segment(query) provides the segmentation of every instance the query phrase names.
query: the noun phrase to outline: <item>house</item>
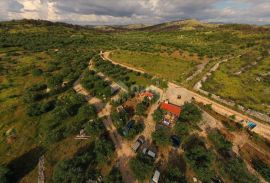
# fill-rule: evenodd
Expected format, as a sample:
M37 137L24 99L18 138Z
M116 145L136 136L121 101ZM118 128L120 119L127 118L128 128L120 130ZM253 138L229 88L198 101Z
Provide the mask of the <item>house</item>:
M179 117L181 112L181 108L179 106L171 104L167 101L166 101L162 103L161 102L160 109L161 109L167 112L166 113L164 116L163 120L163 124L167 126L170 126L176 122Z
M110 86L111 88L111 94L115 94L116 93L121 89L117 84L113 82Z
M139 96L143 98L146 97L150 100L152 100L154 96L155 95L151 92L149 91L145 91L141 93L140 94Z
M160 109L161 109L166 111L178 118L179 117L181 112L181 108L179 106L171 104L167 101L166 101L162 103L161 102Z

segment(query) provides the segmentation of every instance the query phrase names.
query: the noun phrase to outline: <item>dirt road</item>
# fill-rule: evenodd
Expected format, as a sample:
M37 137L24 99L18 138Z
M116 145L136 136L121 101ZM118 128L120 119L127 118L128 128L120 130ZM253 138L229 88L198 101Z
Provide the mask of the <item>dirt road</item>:
M99 117L104 117L103 123L109 133L110 136L115 145L118 161L118 163L123 179L125 183L133 183L137 182L134 178L130 169L128 165L129 159L135 156L135 154L131 149L130 145L122 139L122 137L118 134L117 130L113 124L111 118L110 119L111 110L111 106L108 102L106 105L98 114Z
M156 122L154 121L152 116L155 111L159 106L159 102L163 99L159 98L160 99L153 104L152 104L149 110L147 117L145 121L145 128L142 134L145 138L147 142L148 141L151 145L152 139L151 135L155 130ZM160 89L156 87L151 85L151 86L146 89L149 89L156 92L161 96L163 95L163 91Z
M129 143L125 142L122 138L118 133L110 118L111 110L111 106L109 103L105 104L99 99L95 97L92 97L88 91L79 83L81 78L82 78L82 74L79 79L73 84L73 88L76 92L81 94L84 95L89 104L90 104L94 105L98 112L98 116L103 118L103 123L111 138L115 146L116 150L118 165L123 178L124 183L137 183L128 165L130 158L134 157L135 153L131 150ZM91 69L91 67L88 68Z
M245 120L254 122L258 125L253 129L253 131L267 139L270 140L270 126L256 120L246 115L240 113L236 111L222 105L210 99L192 91L180 86L170 82L168 84L168 88L166 92L163 97L163 99L169 99L170 102L178 105L182 105L185 102L191 101L193 97L197 102L200 102L204 104L211 104L214 111L226 117L230 116L235 115L237 121ZM110 52L105 52L101 54L102 59L112 62L113 64L117 64L127 68L128 69L143 73L145 73L145 71L121 64L111 60L109 57ZM181 95L181 100L177 99L177 95Z

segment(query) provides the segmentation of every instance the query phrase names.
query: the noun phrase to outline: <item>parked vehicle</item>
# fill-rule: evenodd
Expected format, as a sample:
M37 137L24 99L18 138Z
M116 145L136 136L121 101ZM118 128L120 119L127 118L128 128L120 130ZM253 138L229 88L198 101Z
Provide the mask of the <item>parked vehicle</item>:
M224 183L220 177L216 175L217 176L212 177L211 179L211 183Z
M157 170L156 170L153 177L150 182L151 183L158 183L159 182L160 172Z
M180 144L180 138L177 136L176 135L172 135L170 138L171 142L172 142L172 146L176 148L179 148Z
M132 147L132 148L136 153L140 147L145 141L143 136L140 136L135 142Z
M128 136L128 134L131 128L133 128L133 127L135 123L134 119L133 121L132 119L131 122L130 120L124 128L123 133L124 136Z
M256 123L249 121L248 120L247 125L249 130L251 130L257 126Z
M149 149L145 148L143 150L143 154L145 154L153 158L157 157L156 156L156 153L153 151Z

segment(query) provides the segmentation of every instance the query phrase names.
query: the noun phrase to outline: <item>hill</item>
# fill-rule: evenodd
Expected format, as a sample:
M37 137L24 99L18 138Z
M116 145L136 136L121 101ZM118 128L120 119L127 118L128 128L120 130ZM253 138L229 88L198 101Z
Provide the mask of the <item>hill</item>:
M130 71L121 67L106 63L97 64L102 71L128 87L135 85L143 88L151 84L166 86L167 81L174 82L190 89L219 62L227 58L234 58L229 62L225 63L203 83L203 89L232 101L239 105L268 114L270 104L269 83L269 28L259 26L234 24L220 25L205 23L190 19L153 25L100 26L96 27L81 26L38 20L29 20L0 22L0 135L0 168L6 172L6 168L10 170L9 179L13 182L36 182L38 171L37 163L41 155L45 155L46 176L61 181L61 175L65 175L65 167L73 171L67 172L72 176L82 180L99 177L100 175L107 176L115 161L113 146L93 106L88 104L84 97L73 90L73 86L76 81L83 78L84 84L96 98L104 102L109 102L111 95L108 81L103 81L101 76L94 72L88 72L89 60L102 61L99 57L100 51L111 51L111 57L118 62L138 69L142 69L148 73L143 74ZM81 129L85 129L90 138L80 141L73 138L80 133ZM126 118L126 116L114 116L115 119ZM196 73L196 77L186 80ZM123 94L123 98L131 96Z
M197 20L193 19L185 19L187 20L183 20L168 22L164 23L155 25L142 28L139 30L154 31L163 31L180 30L193 30L205 28L213 28L219 26L216 24L212 24L201 22Z

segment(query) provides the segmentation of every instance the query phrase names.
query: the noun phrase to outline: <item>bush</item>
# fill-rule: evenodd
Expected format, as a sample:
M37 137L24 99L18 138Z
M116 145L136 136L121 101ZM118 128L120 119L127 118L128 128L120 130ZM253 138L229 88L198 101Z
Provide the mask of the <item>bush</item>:
M129 165L136 178L141 181L145 180L146 178L150 176L153 170L153 160L149 157L139 153L138 155L130 160Z
M8 168L5 166L0 164L0 183L8 183L9 181L8 180L8 176L10 172Z
M166 173L164 177L164 183L185 183L187 182L185 177L184 175L178 167L169 166L167 169Z
M94 106L92 105L87 105L89 104L85 105L84 104L81 108L80 106L77 117L79 119L93 119L97 118L97 112Z
M146 96L143 101L136 106L136 114L139 115L143 115L141 116L145 115L145 111L146 113L148 106L149 108L150 102L148 98L147 100Z
M202 113L198 107L192 103L185 103L182 108L181 114L179 120L185 122L193 122L195 123L199 122L202 118Z
M47 85L45 84L35 84L33 85L26 90L29 91L39 91L43 90L47 88Z
M88 121L86 125L85 126L85 130L88 135L94 136L98 136L104 132L105 132L105 128L103 124L101 119L96 119L92 121Z
M182 139L188 136L190 131L189 125L187 123L183 122L176 122L176 124L175 124L173 129L175 134L178 136L182 137L180 138Z
M26 103L30 103L41 100L43 98L43 94L35 92L36 93L32 92L26 92L26 93L23 97L24 102Z
M111 141L109 141L105 139L101 139L97 141L96 140L95 145L94 152L96 156L96 158L95 159L98 164L103 164L107 162L113 153L114 151L114 146Z
M156 131L152 133L152 137L153 141L155 141L156 144L160 146L165 147L169 145L170 143L170 134L169 129L165 128L167 127L163 127L156 130Z
M162 120L164 115L164 111L159 108L156 110L155 111L152 116L153 116L153 118L156 123L160 123Z
M85 182L89 179L91 175L96 174L97 174L95 169L96 165L94 162L95 157L93 153L93 149L91 145L90 147L86 148L83 152L77 154L71 159L63 160L58 162L55 167L53 173L52 179L54 183L59 183L76 182Z
M126 137L126 138L131 140L132 139L136 137L136 135L137 135L143 131L144 129L144 125L145 124L139 122L135 123L135 124L129 131L127 136Z
M192 168L199 178L201 180L204 182L210 182L212 178L215 174L212 168L213 156L212 152L207 149L204 142L200 137L196 136L193 135L188 138L186 142L183 146L185 151L184 156L187 162Z
M121 174L118 168L114 167L113 167L109 174L109 175L106 176L104 180L104 183L121 183L123 182Z
M214 145L217 150L222 156L226 157L226 155L230 152L232 147L232 143L225 138L220 132L221 131L216 130L212 130L214 131L209 132L208 137Z
M38 69L33 69L32 72L33 77L34 76L38 76L42 75L43 71L44 70Z
M246 167L244 162L239 158L234 157L227 161L220 161L221 171L222 169L223 174L227 174L231 178L233 182L244 183L259 183L258 179L248 171Z
M252 164L255 170L260 173L263 178L267 181L270 182L270 169L269 165L266 164L266 163L259 159L253 159L252 162Z

